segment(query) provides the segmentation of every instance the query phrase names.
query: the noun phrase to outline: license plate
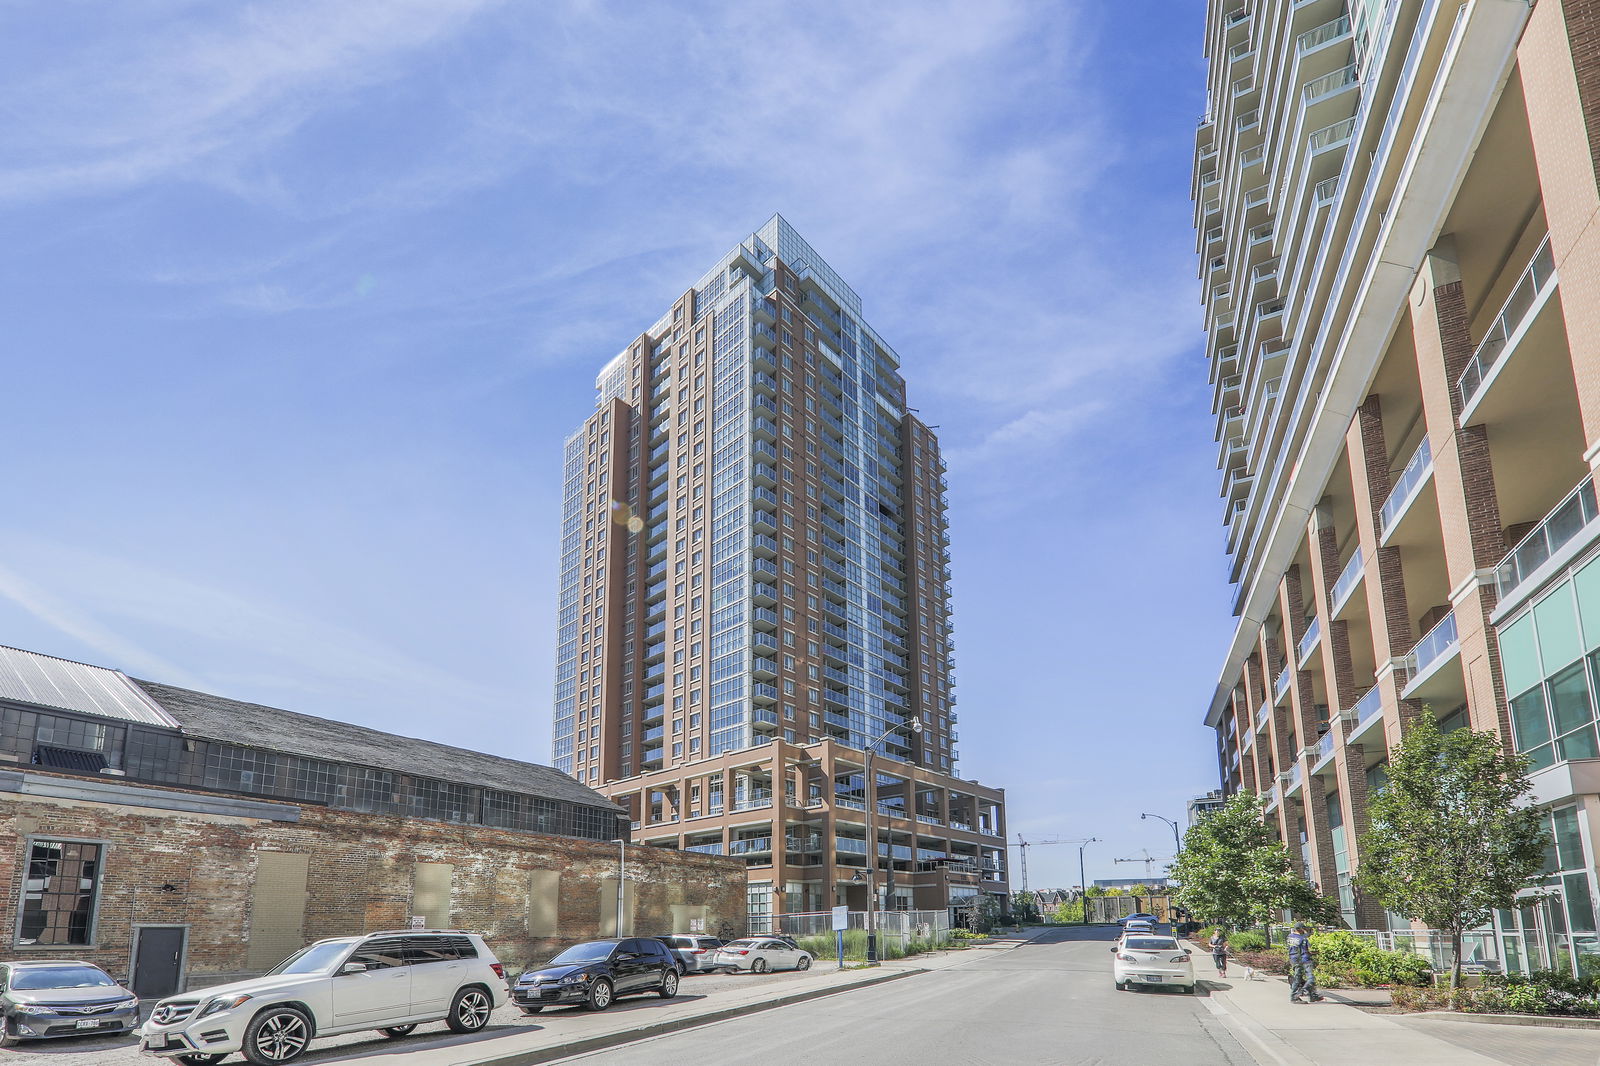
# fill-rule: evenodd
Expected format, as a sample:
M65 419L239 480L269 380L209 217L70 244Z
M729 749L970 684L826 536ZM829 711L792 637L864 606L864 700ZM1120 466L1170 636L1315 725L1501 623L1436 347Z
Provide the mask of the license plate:
M100 1022L94 1019L81 1019L76 1021L75 1028L80 1029L90 1029L98 1027Z
M158 1036L147 1039L143 1046L147 1050L157 1050L164 1049L167 1045L167 1041L165 1037Z
M1153 982L1158 983L1163 981L1165 977L1158 975L1147 975L1144 979L1149 982Z

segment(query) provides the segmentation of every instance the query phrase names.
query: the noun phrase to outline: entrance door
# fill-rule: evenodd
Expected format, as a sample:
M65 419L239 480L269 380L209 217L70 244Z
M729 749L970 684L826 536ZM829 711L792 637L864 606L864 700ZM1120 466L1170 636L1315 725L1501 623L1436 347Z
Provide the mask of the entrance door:
M182 955L186 937L186 928L181 926L145 926L136 928L132 980L133 991L142 998L161 998L172 994L179 990Z

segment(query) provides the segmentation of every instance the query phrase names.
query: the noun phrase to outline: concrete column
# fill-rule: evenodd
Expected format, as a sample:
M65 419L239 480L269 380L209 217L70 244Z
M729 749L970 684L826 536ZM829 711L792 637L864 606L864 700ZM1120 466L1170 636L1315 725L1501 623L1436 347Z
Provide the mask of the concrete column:
M1510 735L1497 650L1488 621L1496 599L1491 575L1505 547L1486 426L1458 427L1461 405L1456 383L1474 351L1453 237L1446 237L1427 255L1409 303L1423 405L1434 462L1434 475L1448 575L1452 589L1452 607L1459 635L1469 711L1475 729L1493 729L1508 739Z
M1590 297L1600 289L1600 231L1592 224L1600 210L1600 188L1596 179L1600 154L1600 5L1593 0L1563 0L1535 4L1518 48L1518 68L1525 93L1527 117L1551 239L1552 252L1562 290L1562 305L1589 462L1600 462L1596 446L1600 441L1600 301Z

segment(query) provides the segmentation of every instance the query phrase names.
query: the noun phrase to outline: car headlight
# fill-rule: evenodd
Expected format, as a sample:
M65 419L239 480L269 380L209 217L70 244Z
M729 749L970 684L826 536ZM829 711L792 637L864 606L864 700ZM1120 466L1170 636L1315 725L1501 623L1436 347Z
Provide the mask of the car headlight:
M587 973L581 973L566 977L559 983L566 985L584 984L591 980L594 975Z
M14 1006L14 1010L19 1014L34 1015L50 1014L55 1013L54 1009L48 1006L26 1003L19 1003Z
M212 1000L198 1013L197 1018L204 1018L223 1011L234 1009L253 998L249 993L235 996L225 997Z

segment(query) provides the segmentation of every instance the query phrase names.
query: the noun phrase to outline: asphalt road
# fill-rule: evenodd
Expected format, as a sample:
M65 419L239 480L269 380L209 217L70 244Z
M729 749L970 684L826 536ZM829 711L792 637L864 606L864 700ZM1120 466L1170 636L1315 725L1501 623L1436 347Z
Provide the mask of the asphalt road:
M1050 931L1036 941L1013 950L985 953L972 961L900 981L789 1006L561 1061L575 1063L605 1062L606 1066L659 1066L663 1063L694 1063L698 1066L740 1066L757 1060L771 1066L866 1062L881 1066L1028 1066L1254 1066L1254 1062L1203 1005L1204 990L1193 996L1176 991L1117 992L1111 982L1109 947L1115 932L1094 927Z

